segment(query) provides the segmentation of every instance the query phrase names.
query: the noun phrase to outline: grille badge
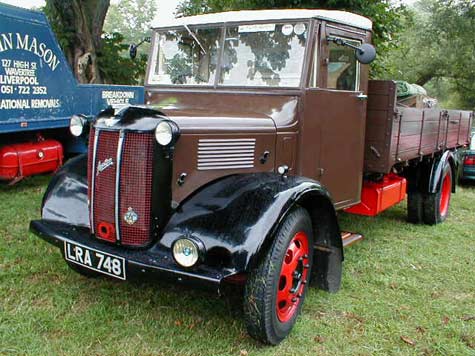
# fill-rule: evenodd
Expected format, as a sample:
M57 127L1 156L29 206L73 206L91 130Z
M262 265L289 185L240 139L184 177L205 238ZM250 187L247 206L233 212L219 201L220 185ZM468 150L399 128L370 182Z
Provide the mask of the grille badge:
M97 175L102 172L106 170L108 168L114 165L114 162L112 158L108 158L103 161L104 162L99 161L98 163L97 170Z
M127 224L132 225L134 225L138 220L138 214L132 209L134 208L129 207L127 212L126 212L124 216L124 220Z

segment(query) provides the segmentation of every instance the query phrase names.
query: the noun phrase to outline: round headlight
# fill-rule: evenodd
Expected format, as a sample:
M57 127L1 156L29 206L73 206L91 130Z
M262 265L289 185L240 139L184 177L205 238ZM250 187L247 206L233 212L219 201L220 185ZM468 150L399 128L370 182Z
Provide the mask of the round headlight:
M160 145L165 146L169 145L172 142L173 138L173 129L171 125L167 122L165 121L161 121L157 126L155 130L155 136L156 140Z
M191 267L195 265L199 258L199 248L197 244L193 241L187 238L181 238L174 243L173 248L173 255L176 262L180 265L184 267Z
M85 123L85 119L77 115L73 115L70 121L70 131L73 136L78 137L82 135L84 128Z

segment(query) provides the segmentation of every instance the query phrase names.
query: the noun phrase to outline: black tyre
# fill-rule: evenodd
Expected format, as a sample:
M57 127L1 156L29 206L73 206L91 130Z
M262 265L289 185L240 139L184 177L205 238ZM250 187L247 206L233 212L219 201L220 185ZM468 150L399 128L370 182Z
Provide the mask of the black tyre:
M245 287L244 298L244 312L247 329L252 337L265 343L275 345L282 341L290 332L295 323L303 304L313 261L313 237L311 220L306 210L302 208L296 208L289 213L276 233L272 244L268 252L262 259L258 265L250 274Z
M414 224L418 224L423 222L423 197L422 193L418 192L409 192L407 200L407 221Z
M67 265L74 271L88 278L96 278L101 276L101 274L97 272L83 267L71 262L67 261Z
M437 193L425 194L423 201L423 219L425 224L432 225L445 221L449 214L450 203L452 191L453 179L452 171L450 165L446 165L443 172L441 184Z

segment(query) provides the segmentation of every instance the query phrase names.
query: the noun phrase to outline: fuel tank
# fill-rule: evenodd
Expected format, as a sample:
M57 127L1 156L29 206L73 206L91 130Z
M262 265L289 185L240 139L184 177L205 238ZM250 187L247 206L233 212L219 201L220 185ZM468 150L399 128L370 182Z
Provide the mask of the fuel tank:
M55 171L62 165L63 159L63 147L59 141L47 139L49 140L41 140L37 142L19 143L4 146L0 146L0 180L7 181L13 181L30 176Z

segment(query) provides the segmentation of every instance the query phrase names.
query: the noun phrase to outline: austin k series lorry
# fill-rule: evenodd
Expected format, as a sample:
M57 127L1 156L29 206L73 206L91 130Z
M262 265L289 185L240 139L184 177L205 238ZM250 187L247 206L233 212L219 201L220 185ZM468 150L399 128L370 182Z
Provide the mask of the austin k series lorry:
M244 316L249 335L268 344L277 344L289 334L300 312L309 284L333 293L341 287L343 247L361 239L361 235L340 231L337 211L374 216L408 197L408 218L413 223L438 224L448 217L451 194L455 191L456 150L468 144L473 112L396 107L396 84L392 81L368 81L368 64L376 55L371 45L372 23L368 18L346 12L319 10L263 10L212 14L181 18L155 25L145 88L145 106L99 112L88 132L79 121L71 121L71 131L79 135L89 135L89 153L71 160L53 177L42 203L42 220L31 221L32 232L60 248L69 267L86 276L105 275L122 280L159 278L222 292L226 285L237 285L243 292Z

